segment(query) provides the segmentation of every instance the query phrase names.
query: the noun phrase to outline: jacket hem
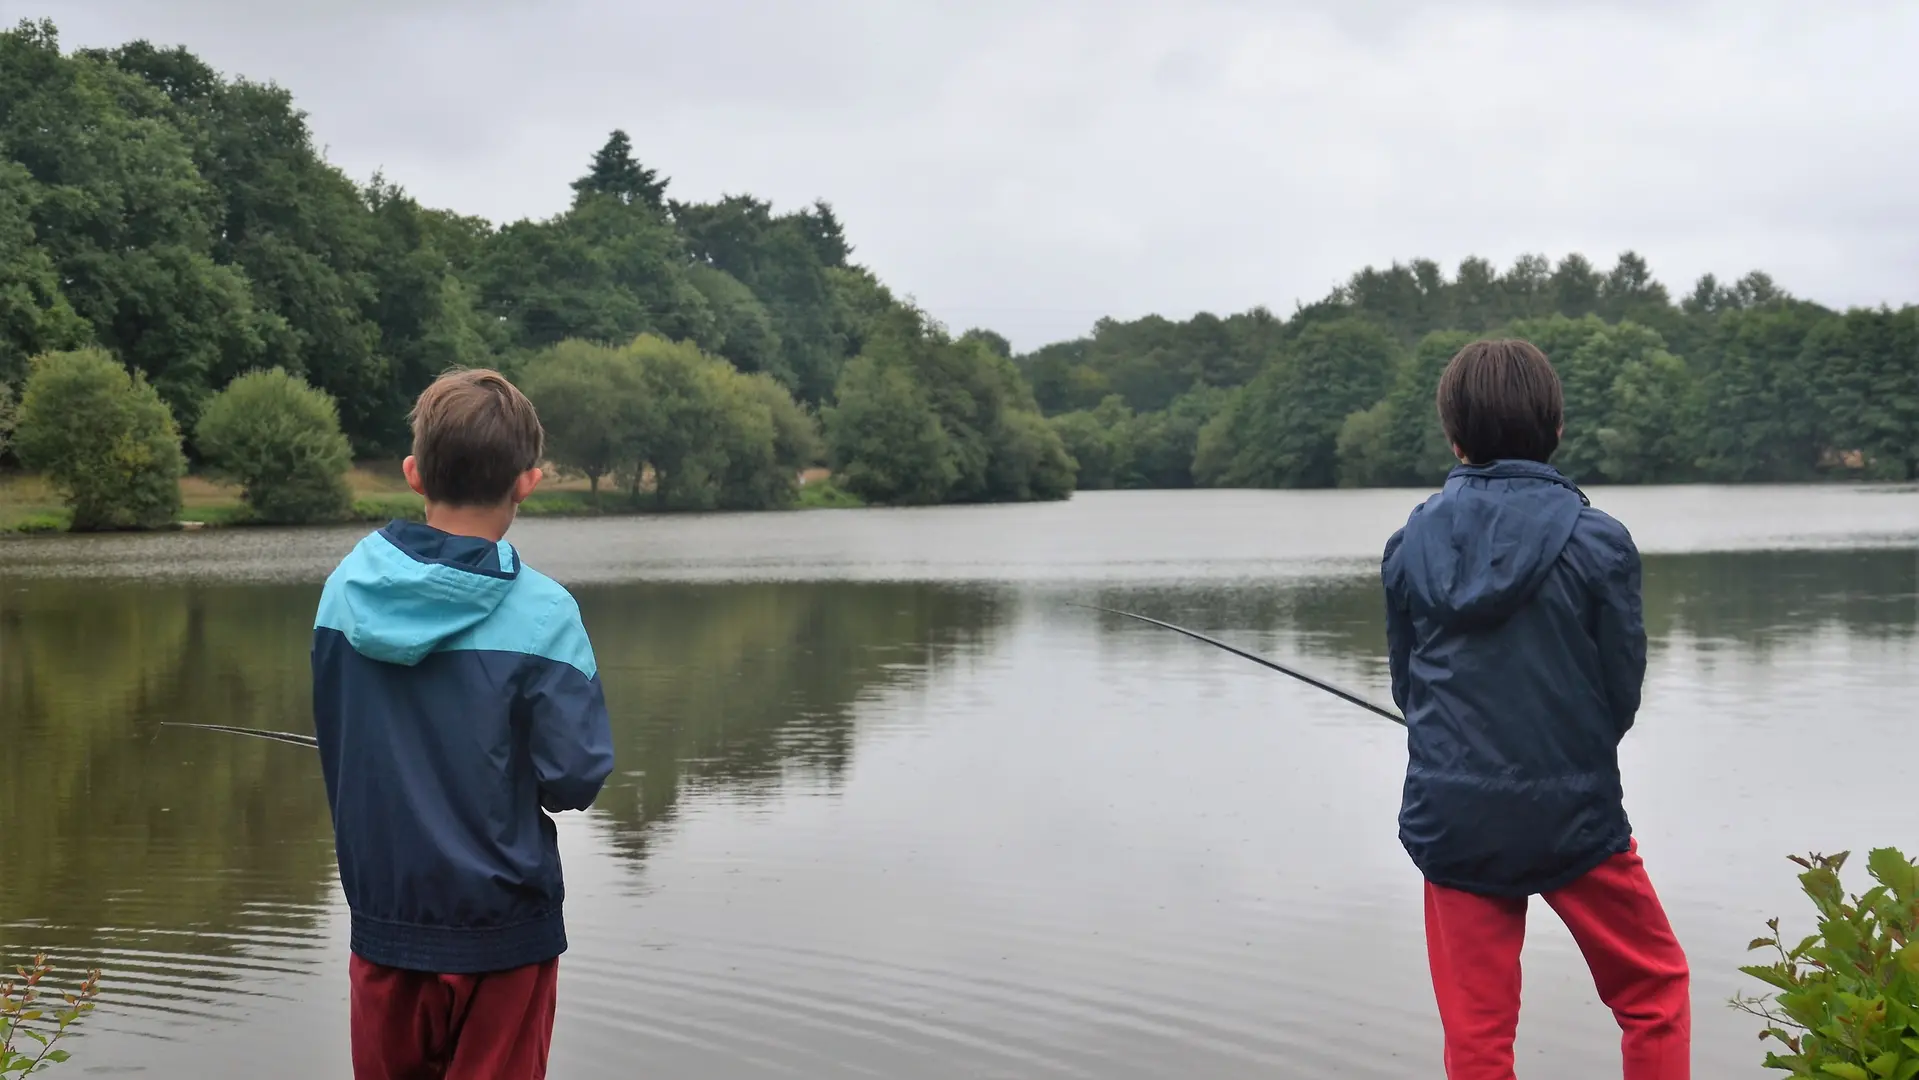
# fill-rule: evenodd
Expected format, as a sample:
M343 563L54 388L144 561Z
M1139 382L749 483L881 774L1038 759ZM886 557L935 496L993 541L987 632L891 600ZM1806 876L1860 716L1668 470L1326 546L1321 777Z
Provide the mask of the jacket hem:
M1434 873L1414 860L1423 877L1433 885L1475 895L1508 899L1522 898L1554 892L1564 888L1590 873L1614 857L1631 849L1631 835L1627 835L1617 841L1569 865L1568 869L1548 877L1496 882L1456 877L1442 872Z
M530 920L506 926L481 928L432 926L392 922L354 914L351 921L350 951L364 960L388 968L438 974L481 974L509 970L554 959L568 950L562 914L558 908Z

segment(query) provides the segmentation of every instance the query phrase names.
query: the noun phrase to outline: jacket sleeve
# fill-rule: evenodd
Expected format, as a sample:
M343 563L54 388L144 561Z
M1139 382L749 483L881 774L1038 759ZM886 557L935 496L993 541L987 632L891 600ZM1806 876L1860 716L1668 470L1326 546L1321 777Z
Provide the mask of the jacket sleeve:
M543 632L542 655L530 658L532 669L522 688L530 724L529 741L541 806L549 812L589 809L614 767L610 723L594 656L576 605L570 598L560 603Z
M1647 661L1647 637L1643 621L1641 560L1635 545L1623 534L1613 539L1603 578L1596 592L1596 643L1610 708L1621 736L1631 730L1641 703L1643 682Z
M1402 715L1406 714L1410 678L1409 669L1414 634L1409 613L1393 597L1390 587L1386 586L1387 566L1403 540L1403 532L1395 532L1388 541L1382 561L1382 584L1386 610L1386 628L1387 650L1393 698Z

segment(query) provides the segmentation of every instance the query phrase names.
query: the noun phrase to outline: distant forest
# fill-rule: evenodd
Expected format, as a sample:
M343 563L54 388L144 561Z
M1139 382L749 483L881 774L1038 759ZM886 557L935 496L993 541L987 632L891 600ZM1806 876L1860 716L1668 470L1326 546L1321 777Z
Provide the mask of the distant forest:
M1640 256L1628 251L1604 272L1578 253L1553 262L1527 255L1503 271L1484 259L1467 258L1452 275L1430 260L1362 270L1324 299L1281 319L1263 309L1224 318L1102 320L1089 337L1047 346L1018 359L1040 403L1076 460L1081 488L1413 486L1437 484L1455 462L1437 420L1433 394L1446 362L1467 341L1490 335L1523 337L1544 349L1561 375L1566 397L1566 433L1555 464L1582 483L1791 482L1834 476L1919 480L1919 308L1834 310L1792 297L1761 271L1728 283L1706 275L1677 304Z
M152 383L187 433L214 394L251 369L279 367L333 396L355 454L378 458L405 452L409 403L435 374L455 364L500 366L535 390L563 469L640 490L643 477L661 508L759 507L790 503L789 475L815 464L870 503L921 503L1061 498L1075 488L1432 485L1451 462L1431 404L1439 369L1465 340L1491 333L1521 335L1546 348L1567 386L1567 435L1557 463L1581 482L1797 481L1827 476L1919 479L1919 309L1834 311L1791 297L1760 272L1726 284L1707 276L1676 303L1636 254L1603 271L1581 256L1523 258L1504 269L1470 258L1450 274L1429 260L1365 271L1284 319L1269 312L1098 322L1090 336L1019 355L987 328L953 335L858 264L843 224L826 201L784 211L747 194L683 203L620 131L588 155L563 213L501 225L421 204L383 176L358 184L322 158L288 90L218 73L187 50L145 44L63 53L51 22L26 22L0 36L0 412L41 355L99 346Z

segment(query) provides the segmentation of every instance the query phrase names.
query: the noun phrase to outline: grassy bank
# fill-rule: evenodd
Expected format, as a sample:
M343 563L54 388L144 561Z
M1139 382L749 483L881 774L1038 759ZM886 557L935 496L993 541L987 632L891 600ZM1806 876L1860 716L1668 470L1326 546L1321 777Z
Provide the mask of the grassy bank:
M40 477L29 474L0 474L0 534L24 534L66 531L69 517L56 491ZM352 521L379 523L398 518L419 520L423 515L423 500L407 488L396 464L363 464L353 469L347 479L353 500ZM625 492L607 489L596 504L586 482L579 480L548 481L520 508L527 517L577 517L647 513L647 507L633 508ZM183 523L207 527L244 524L247 514L238 488L191 475L181 481ZM795 507L805 509L835 509L862 506L861 500L836 487L822 469L808 472Z

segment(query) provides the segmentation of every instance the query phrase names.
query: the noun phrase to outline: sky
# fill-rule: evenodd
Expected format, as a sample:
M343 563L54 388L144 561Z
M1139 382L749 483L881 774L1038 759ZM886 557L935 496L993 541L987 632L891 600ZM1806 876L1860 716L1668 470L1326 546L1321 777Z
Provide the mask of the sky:
M1087 332L1096 319L1292 308L1321 297L1360 267L1428 257L1450 267L1473 253L1507 264L1518 254L1584 252L1604 269L1624 249L1640 252L1676 295L1706 271L1728 278L1763 268L1791 293L1837 306L1919 301L1919 3L1912 0L1156 0L0 0L0 21L52 17L68 48L147 40L185 45L228 74L281 83L295 94L328 158L359 180L379 170L426 203L503 221L556 214L608 131L621 127L682 201L746 192L792 207L823 197L837 208L862 263L955 330L991 326L1023 349Z

